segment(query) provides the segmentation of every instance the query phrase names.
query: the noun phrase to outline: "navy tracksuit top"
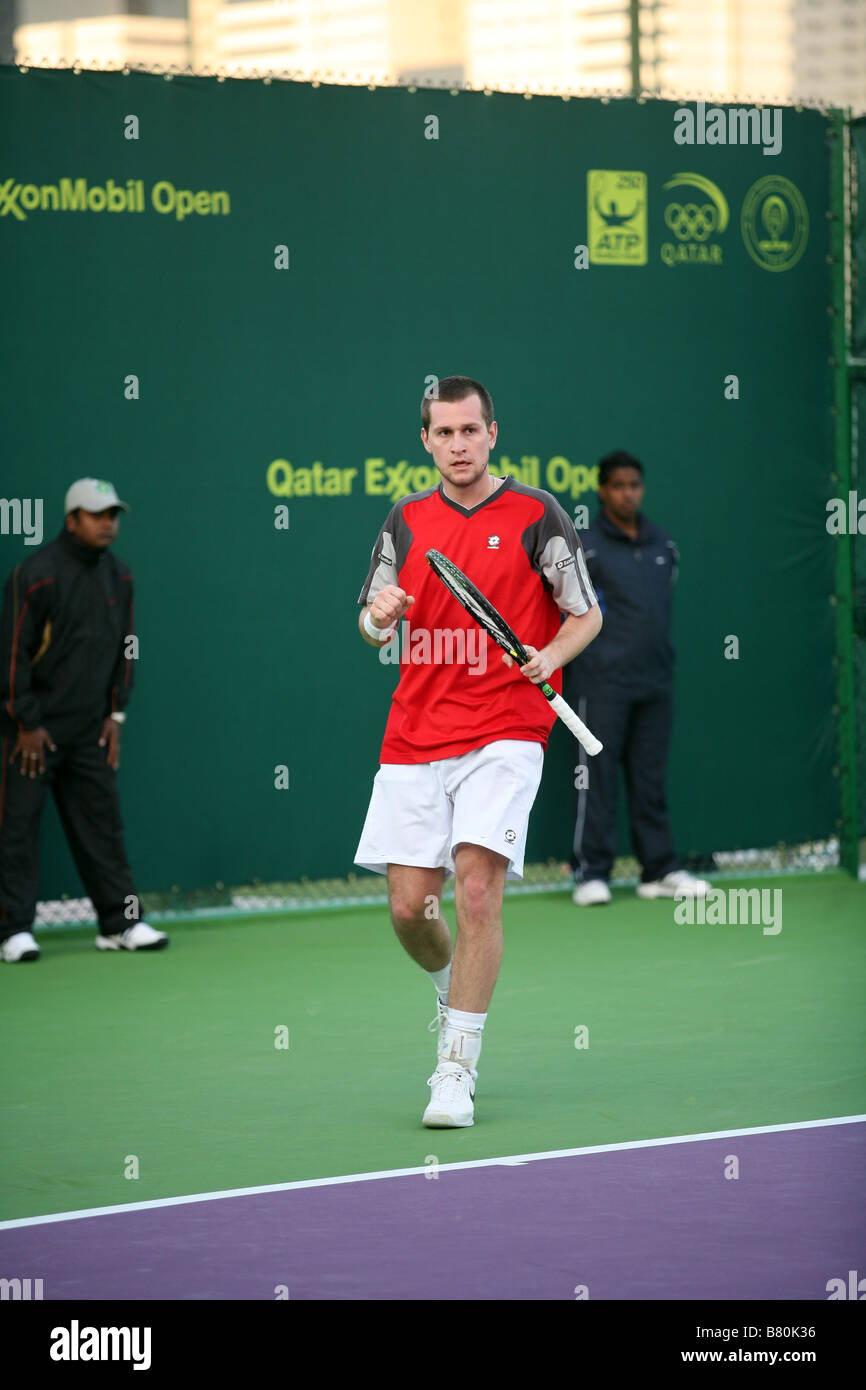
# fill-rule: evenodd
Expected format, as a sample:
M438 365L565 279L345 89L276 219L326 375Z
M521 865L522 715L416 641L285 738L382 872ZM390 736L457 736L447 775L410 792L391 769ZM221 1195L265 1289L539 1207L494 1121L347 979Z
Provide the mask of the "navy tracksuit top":
M602 631L588 647L564 669L572 693L600 688L639 699L672 689L675 654L671 637L672 595L680 553L668 532L640 514L638 536L634 540L600 511L590 526L580 534L586 562L604 619Z

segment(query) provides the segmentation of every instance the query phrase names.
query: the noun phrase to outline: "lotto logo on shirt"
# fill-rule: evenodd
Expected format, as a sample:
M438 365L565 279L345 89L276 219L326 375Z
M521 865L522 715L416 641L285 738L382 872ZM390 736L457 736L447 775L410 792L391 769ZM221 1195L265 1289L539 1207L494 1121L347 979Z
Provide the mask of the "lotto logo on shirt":
M413 626L404 620L391 639L385 643L379 653L380 663L387 665L466 665L469 675L483 674L487 667L487 635L478 627L467 630L442 628L429 629Z

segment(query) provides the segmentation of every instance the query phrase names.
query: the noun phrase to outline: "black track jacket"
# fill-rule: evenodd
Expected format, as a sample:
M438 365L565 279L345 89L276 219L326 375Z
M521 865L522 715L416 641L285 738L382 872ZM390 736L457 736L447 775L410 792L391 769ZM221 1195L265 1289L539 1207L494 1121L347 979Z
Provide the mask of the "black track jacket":
M64 529L57 538L23 560L12 572L5 586L0 624L0 732L8 735L45 726L59 747L85 734L114 711L124 710L131 692L134 661L125 657L125 638L133 633L133 577L125 563L109 551L90 550Z

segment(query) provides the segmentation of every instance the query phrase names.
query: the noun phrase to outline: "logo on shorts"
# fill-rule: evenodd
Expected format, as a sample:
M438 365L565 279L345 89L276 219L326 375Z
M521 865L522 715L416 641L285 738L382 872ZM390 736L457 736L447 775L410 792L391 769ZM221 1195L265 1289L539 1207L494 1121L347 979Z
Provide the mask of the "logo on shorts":
M516 838L516 833L512 830L506 830L504 837L507 843L513 843Z
M574 556L568 556L568 557L556 563L557 570L562 570L574 563Z
M500 543L500 537L497 535L490 535L488 538L488 549L493 550L498 550Z

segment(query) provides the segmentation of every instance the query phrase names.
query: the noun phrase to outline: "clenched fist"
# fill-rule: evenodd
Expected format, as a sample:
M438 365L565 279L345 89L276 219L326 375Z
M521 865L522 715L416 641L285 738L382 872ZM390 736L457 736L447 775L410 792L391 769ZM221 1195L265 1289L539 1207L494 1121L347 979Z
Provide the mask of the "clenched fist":
M415 603L414 596L407 595L405 591L396 585L386 585L377 595L369 609L371 620L375 625L383 630L395 625L400 621L409 606Z

